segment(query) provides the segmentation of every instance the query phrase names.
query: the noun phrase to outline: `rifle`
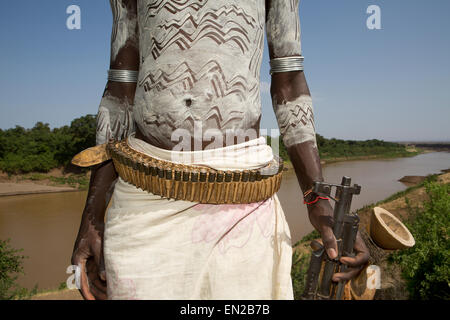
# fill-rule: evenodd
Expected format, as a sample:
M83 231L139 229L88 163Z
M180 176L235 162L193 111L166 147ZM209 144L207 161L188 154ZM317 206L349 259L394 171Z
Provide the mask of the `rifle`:
M349 213L353 195L360 194L361 187L356 184L350 187L351 178L344 176L340 185L330 184L323 182L314 182L313 192L320 196L327 197L335 201L334 212L334 219L333 232L337 241L338 255L334 260L329 258L323 245L315 240L311 242L312 253L309 268L307 273L305 289L301 299L307 300L332 299L341 300L343 296L345 283L341 281L337 285L332 282L332 278L335 273L346 271L347 266L339 262L339 259L344 256L354 257L353 249L358 229L359 221L359 216L355 213ZM331 197L331 193L332 187L336 187L335 198Z

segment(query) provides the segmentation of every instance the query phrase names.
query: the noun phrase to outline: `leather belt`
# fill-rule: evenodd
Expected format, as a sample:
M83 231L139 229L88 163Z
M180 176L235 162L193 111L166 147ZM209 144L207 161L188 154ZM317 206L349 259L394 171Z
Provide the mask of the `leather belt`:
M130 148L125 138L121 141L110 141L106 146L107 155L112 158L115 167L120 177L125 181L143 190L165 198L210 204L238 204L259 202L269 198L280 189L283 167L283 161L277 157L265 167L257 170L231 171L222 171L202 166L179 164L154 158Z

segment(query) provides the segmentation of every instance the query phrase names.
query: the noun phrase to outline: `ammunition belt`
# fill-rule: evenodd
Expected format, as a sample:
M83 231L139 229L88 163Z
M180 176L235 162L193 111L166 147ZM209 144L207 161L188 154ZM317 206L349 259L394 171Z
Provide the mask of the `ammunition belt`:
M123 180L143 190L165 198L210 204L238 204L259 202L269 198L279 190L282 178L283 162L277 157L264 168L256 170L232 171L223 171L201 166L179 164L154 158L130 148L125 138L121 141L112 141L107 144L106 149L108 154L112 159L117 172Z

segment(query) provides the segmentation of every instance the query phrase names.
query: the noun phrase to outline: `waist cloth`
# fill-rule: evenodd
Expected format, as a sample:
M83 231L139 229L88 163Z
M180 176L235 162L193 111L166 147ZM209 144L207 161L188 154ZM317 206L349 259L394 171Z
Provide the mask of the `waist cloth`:
M186 300L190 299L241 300L293 299L291 276L292 249L290 231L276 193L266 200L248 204L205 204L164 198L142 190L118 178L106 217L104 239L104 253L107 282L108 299L159 299ZM180 157L180 152L175 156L188 164L208 166L218 170L226 169L243 170L263 167L274 158L271 149L265 142L265 137L229 147L196 152L198 157ZM174 152L157 148L131 136L127 140L132 149L169 162L174 159Z

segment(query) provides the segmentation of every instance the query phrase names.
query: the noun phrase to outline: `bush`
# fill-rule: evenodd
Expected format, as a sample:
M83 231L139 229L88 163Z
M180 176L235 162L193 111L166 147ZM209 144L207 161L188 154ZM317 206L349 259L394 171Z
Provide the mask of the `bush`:
M309 267L311 253L309 252L301 255L296 251L293 252L292 259L291 276L292 280L294 296L294 300L299 300L304 291L307 271ZM320 234L315 230L310 233L302 238L302 239L293 245L296 247L304 243L306 243L318 238L320 238Z
M27 298L34 294L38 288L36 288L30 291L17 285L16 281L19 274L23 274L23 266L22 266L25 256L21 255L22 250L13 249L9 244L10 240L0 240L0 300L20 299Z
M309 263L311 255L310 253L301 255L294 251L292 258L291 276L292 280L294 297L294 300L300 300L301 296L304 291L306 279L306 275L309 267Z
M425 202L422 210L417 209L411 216L410 220L406 224L415 238L416 242L415 246L409 249L398 252L390 256L390 261L398 263L402 270L402 275L406 282L409 294L411 299L418 299L429 300L441 299L450 300L450 294L450 184L442 185L435 182L426 182L425 187L430 200Z

